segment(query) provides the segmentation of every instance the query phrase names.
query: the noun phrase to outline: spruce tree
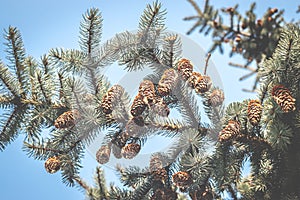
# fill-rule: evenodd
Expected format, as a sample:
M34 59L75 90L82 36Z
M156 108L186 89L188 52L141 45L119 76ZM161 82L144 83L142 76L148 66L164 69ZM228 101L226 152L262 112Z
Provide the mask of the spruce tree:
M193 61L181 56L181 45L179 35L167 32L164 23L166 12L158 1L147 6L141 18L137 32L124 32L116 35L101 46L102 18L98 9L92 8L86 12L80 25L80 50L55 48L41 57L40 61L26 55L19 29L10 26L5 34L9 64L0 63L1 94L0 99L1 108L10 113L1 123L0 146L1 151L20 134L25 134L24 149L30 157L45 161L45 170L50 173L61 173L63 182L68 186L79 185L86 193L87 199L222 199L226 193L234 199L300 199L298 178L300 174L299 143L300 113L299 109L300 89L300 43L299 39L300 27L290 24L271 31L275 35L268 38L270 46L252 55L251 51L253 42L247 41L238 44L252 44L244 51L260 62L256 71L259 82L257 99L252 99L231 103L225 108L223 91L214 85L214 79L206 73L211 54L207 55L204 72L198 71L193 65ZM101 166L113 158L132 159L137 156L149 138L154 135L178 139L167 152L153 152L146 168L116 166L123 188L107 184ZM101 72L101 68L116 62L129 72L148 68L152 70L137 86L138 92L132 97L121 84L112 85ZM95 156L99 164L95 176L95 185L89 186L79 175L82 156L89 144L102 133L106 134ZM246 177L241 176L245 162L251 162L251 173ZM200 109L203 109L210 123L205 123L201 118ZM177 119L171 118L169 113L174 110L178 111ZM236 15L233 7L227 11L232 17ZM266 20L274 14L276 10L269 10ZM246 19L251 30L253 19ZM204 12L212 11L207 3ZM197 17L207 22L206 15ZM222 22L216 22L216 26L222 26ZM237 34L232 36L237 41ZM49 134L42 134L45 130Z

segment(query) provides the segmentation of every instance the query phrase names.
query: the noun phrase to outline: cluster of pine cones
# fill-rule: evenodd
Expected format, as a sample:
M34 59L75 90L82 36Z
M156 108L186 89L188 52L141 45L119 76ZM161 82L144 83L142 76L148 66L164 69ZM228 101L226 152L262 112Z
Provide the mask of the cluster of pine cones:
M271 93L271 95L273 99L281 109L284 113L292 112L296 109L295 102L295 98L293 98L291 93L290 90L282 85L276 85L272 88ZM241 129L241 125L239 121L233 120L229 120L228 124L223 128L219 134L219 141L221 142L231 140L233 139L240 134ZM248 120L253 126L258 126L260 121L263 109L263 107L260 101L258 100L250 100L248 104L247 110L247 114Z

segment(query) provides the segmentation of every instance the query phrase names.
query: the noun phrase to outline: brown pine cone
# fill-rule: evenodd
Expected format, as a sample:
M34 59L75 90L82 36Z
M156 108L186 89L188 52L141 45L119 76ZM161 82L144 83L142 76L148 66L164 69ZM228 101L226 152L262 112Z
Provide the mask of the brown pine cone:
M157 86L158 93L162 96L166 96L170 94L172 90L176 87L178 80L178 75L176 71L172 68L165 70L158 84L158 88Z
M72 127L76 124L77 120L79 120L81 117L79 111L74 109L75 110L72 110L65 112L62 114L55 120L54 125L55 127L59 129L63 129L67 128Z
M177 193L171 189L167 188L159 188L155 190L153 196L152 195L151 200L176 200L177 198Z
M165 183L166 179L167 181L168 176L167 172L165 168L162 168L155 171L152 171L153 177L154 180L156 181L160 181L164 183Z
M131 144L128 144L122 148L121 153L121 154L123 157L123 158L127 159L131 159L135 157L139 152L141 148L142 147L138 144L134 143L129 143Z
M61 163L61 162L58 156L54 156L49 158L48 158L44 164L44 166L47 172L53 174L51 173L56 173L59 169L60 171Z
M144 80L140 83L139 90L139 94L142 98L145 103L146 104L147 104L151 105L155 103L155 96L156 98L155 92L155 88L153 83L149 80Z
M197 81L196 85L194 86L196 93L201 94L206 92L209 91L210 87L211 89L212 83L211 78L208 76L201 76Z
M102 103L101 103L100 107L105 114L109 114L112 113L114 107L119 103L122 96L124 92L124 88L122 86L118 85L115 85L111 87L103 97L102 99Z
M199 79L201 79L202 75L198 72L193 72L191 76L189 77L188 82L190 86L194 89L195 88L197 84Z
M248 104L248 111L247 109L248 118L251 124L255 126L256 125L260 122L262 110L262 105L261 105L259 100L251 100Z
M241 125L239 121L234 120L230 120L227 125L223 128L219 134L219 140L220 142L227 141L231 139L240 134Z
M136 117L134 116L138 116L142 114L146 108L146 105L144 101L143 100L142 96L141 96L138 94L135 98L133 102L131 107L131 111L130 111L132 115L132 116Z
M138 125L135 121L133 117L132 119L131 119L127 122L125 126L126 132L130 137L139 137L140 135L141 129L142 131L142 126Z
M151 157L149 167L150 167L150 171L155 171L159 169L163 168L162 158L161 154L153 154Z
M178 65L177 63L178 68L177 68L179 73L184 80L188 80L188 78L192 75L193 69L193 65L191 64L189 60L182 58L184 59L179 60Z
M99 164L104 164L108 162L110 158L110 156L111 150L109 145L104 145L100 147L96 154L96 159Z
M178 172L174 174L173 174L172 178L173 182L177 187L181 188L185 188L189 186L192 182L192 178L190 174L188 172L182 171L180 171Z
M164 101L163 98L157 98L156 103L151 106L152 111L160 116L165 117L167 117L169 115L170 111L169 107L168 106Z
M118 146L114 144L112 144L112 152L115 157L115 158L119 159L122 158L121 152L121 148Z
M215 107L216 106L217 106L221 105L224 101L225 97L224 96L224 92L220 89L214 89L209 96L209 104Z
M291 94L290 90L282 85L277 85L273 87L272 92L272 96L276 103L280 106L283 111L287 113L287 112L294 111L296 108L295 103L296 99L293 98Z

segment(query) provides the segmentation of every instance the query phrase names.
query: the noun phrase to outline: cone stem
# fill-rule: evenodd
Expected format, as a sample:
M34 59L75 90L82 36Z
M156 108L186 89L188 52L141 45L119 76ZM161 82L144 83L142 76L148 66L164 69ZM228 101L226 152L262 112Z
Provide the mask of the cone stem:
M206 75L207 70L208 66L208 62L211 56L211 53L208 53L206 58L205 62L204 75Z

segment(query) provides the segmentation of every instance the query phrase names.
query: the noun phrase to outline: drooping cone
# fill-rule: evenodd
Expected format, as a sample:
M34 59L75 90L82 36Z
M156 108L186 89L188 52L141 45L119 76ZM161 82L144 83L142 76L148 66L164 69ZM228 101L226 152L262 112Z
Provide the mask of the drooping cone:
M119 159L122 158L121 152L121 148L118 146L114 144L112 146L112 152L115 157L115 158Z
M151 156L150 163L149 162L150 171L155 171L159 169L163 168L162 158L161 154L155 154Z
M272 92L272 96L277 104L280 106L283 111L284 112L288 112L293 111L296 109L295 105L295 101L296 101L292 96L290 90L282 85L277 85L273 87Z
M262 110L262 105L261 105L259 100L251 100L250 102L249 100L247 114L248 114L248 118L251 124L255 126L256 125L260 122Z
M201 94L206 92L209 91L210 87L211 89L212 83L211 78L208 76L201 76L197 81L196 85L194 86L195 88L196 93Z
M120 140L119 143L120 146L123 147L125 146L127 142L130 137L130 135L125 131L123 131L120 136L119 139Z
M72 110L65 112L62 114L55 120L54 125L56 128L61 129L68 128L74 126L76 124L77 120L79 120L81 116L80 115L79 111L74 109L75 110Z
M165 168L160 168L162 169L159 169L155 171L152 172L153 178L155 181L162 181L160 182L165 183L168 177L168 174Z
M105 114L109 114L112 113L113 109L118 102L120 101L121 97L122 96L124 92L124 88L122 86L118 85L115 85L111 87L104 96L103 96L101 105L100 106L102 110Z
M184 80L188 80L188 79L192 74L193 70L193 66L190 62L189 60L183 58L183 59L180 60L177 65L179 67L177 68L179 73Z
M223 128L219 134L219 141L221 142L226 141L231 139L239 134L240 134L241 125L239 121L234 120L230 120L227 125Z
M170 94L172 90L176 87L178 80L178 75L176 71L172 68L165 70L158 84L158 88L157 86L158 93L162 96L166 96Z
M53 174L51 173L56 173L59 169L60 171L61 163L61 162L58 156L54 156L49 158L48 158L45 163L44 166L47 172Z
M190 174L188 172L182 171L180 171L178 172L174 174L173 174L172 178L173 182L177 187L181 188L185 188L189 186L192 182L192 178Z
M143 117L141 116L137 116L135 117L134 117L130 120L133 120L135 123L136 124L139 126L141 126L141 127L145 125L145 122Z
M188 82L190 86L194 89L196 87L196 83L197 84L199 79L201 79L202 75L198 72L193 72L191 76L189 77Z
M127 159L131 159L135 157L139 152L141 148L139 144L133 143L131 143L126 145L122 148L121 152L121 156L122 154L123 158Z
M153 105L151 104L155 103L155 91L154 84L149 80L143 80L140 84L139 89L139 93L143 99L143 100L145 103L146 104Z
M206 186L201 186L197 189L196 189L189 191L189 193L190 197L194 199L209 200L213 200L213 193L211 189Z
M132 102L130 113L131 111L132 116L138 116L142 114L146 108L146 105L144 101L143 100L142 96L141 96L138 94L134 99L133 104Z
M111 150L109 145L102 145L99 149L96 154L96 159L99 164L104 164L108 162L110 158L110 156Z
M215 107L216 106L217 106L221 105L224 101L225 97L224 96L224 92L220 89L214 89L209 96L209 104Z
M155 154L151 156L149 167L150 165L150 172L152 173L154 180L158 181L162 181L164 183L168 177L168 176L167 172L165 168L163 168L162 158L160 154Z
M155 189L153 196L152 195L151 200L176 200L177 198L177 193L171 189L167 188L160 188L156 190Z
M167 117L169 115L170 111L169 107L168 106L164 101L163 98L157 98L156 103L154 105L153 104L151 108L153 112L163 117Z
M139 125L135 122L134 118L133 118L129 120L125 126L126 132L129 136L134 137L139 137L141 132L141 130L143 127Z

